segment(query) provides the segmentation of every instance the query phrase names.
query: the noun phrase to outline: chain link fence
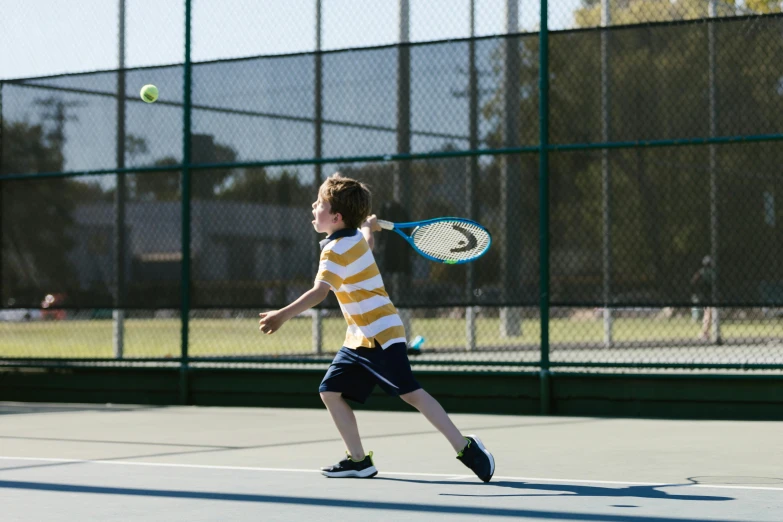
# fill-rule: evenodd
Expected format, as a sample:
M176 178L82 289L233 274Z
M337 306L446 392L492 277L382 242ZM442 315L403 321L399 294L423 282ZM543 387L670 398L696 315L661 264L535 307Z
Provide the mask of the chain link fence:
M345 325L334 296L269 337L257 333L257 313L289 303L312 285L319 253L309 209L322 179L336 171L368 182L374 193L374 212L395 222L453 215L477 219L493 232L493 248L483 259L466 266L435 265L417 256L396 235L379 234L376 254L387 289L406 322L408 338L426 338L416 363L508 367L569 367L595 371L671 368L778 371L783 367L783 237L780 220L783 105L783 20L780 2L577 0L549 6L548 31L540 33L540 5L510 1L339 0L250 3L237 0L160 5L138 0L102 5L78 23L95 41L68 71L37 54L1 81L0 190L0 359L254 361L325 360L341 346ZM72 14L45 0L37 0L42 18L15 12L16 27L59 28ZM162 93L156 104L142 103L137 90L150 82ZM73 42L55 31L45 43L55 56ZM549 79L542 111L541 72ZM188 12L193 39L185 39ZM549 141L541 148L542 127Z

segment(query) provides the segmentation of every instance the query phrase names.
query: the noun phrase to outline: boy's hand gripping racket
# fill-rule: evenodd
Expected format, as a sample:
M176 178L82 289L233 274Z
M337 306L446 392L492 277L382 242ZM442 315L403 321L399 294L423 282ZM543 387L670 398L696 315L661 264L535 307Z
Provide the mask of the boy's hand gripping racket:
M377 223L382 229L392 230L401 236L421 255L430 260L447 264L464 264L478 259L487 252L491 244L491 235L484 227L477 223L468 219L449 217L439 218L415 222L395 223L378 219ZM399 230L413 228L409 235Z

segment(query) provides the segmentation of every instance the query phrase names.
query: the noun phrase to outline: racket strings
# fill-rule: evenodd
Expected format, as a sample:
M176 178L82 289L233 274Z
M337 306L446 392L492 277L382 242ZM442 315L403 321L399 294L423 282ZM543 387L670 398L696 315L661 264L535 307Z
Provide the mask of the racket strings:
M426 254L438 259L446 261L464 261L478 257L487 249L490 243L490 237L487 231L481 227L471 223L456 221L442 221L418 227L411 236L415 245Z

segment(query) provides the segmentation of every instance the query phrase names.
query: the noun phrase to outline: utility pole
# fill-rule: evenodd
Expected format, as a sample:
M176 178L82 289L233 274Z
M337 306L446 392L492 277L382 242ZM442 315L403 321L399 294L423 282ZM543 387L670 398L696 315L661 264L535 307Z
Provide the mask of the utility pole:
M126 278L125 273L126 244L125 225L126 175L121 172L116 173L115 206L115 274L116 286L114 294L113 325L113 350L115 359L122 359L124 355L124 315ZM126 131L125 102L126 95L125 72L125 60L126 0L119 0L119 25L118 54L119 58L117 78L117 122L116 145L116 166L117 170L125 168Z
M322 80L322 0L316 0L315 25L315 81L314 104L314 156L319 161L322 156L322 122L323 114L322 97L323 93ZM313 353L321 355L323 343L322 336L323 327L319 308L313 308L311 345ZM322 164L318 162L314 166L314 186L318 189L322 182ZM314 233L314 262L316 270L319 264L320 252L317 233Z
M410 48L408 44L410 40L410 0L399 0L399 33L397 89L397 154L409 154L411 150L410 113ZM394 178L394 200L410 214L411 204L411 162L407 160L397 161L397 168ZM400 300L399 295L403 288L409 287L410 275L402 272L391 273L393 297L396 301ZM397 308L408 338L413 336L411 309L406 308Z
M507 154L502 156L501 179L501 226L499 242L501 249L501 267L504 307L500 309L500 337L517 337L522 335L521 308L506 305L517 296L520 288L520 267L519 212L521 208L521 162L518 154ZM520 108L520 68L519 39L508 35L518 33L519 23L518 0L506 0L506 35L504 45L504 105L503 146L507 148L519 146L518 115Z

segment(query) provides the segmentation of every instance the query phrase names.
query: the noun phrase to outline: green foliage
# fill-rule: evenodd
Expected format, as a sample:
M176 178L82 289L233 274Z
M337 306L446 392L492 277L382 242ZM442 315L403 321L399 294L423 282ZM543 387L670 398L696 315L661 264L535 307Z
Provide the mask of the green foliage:
M141 201L178 201L180 198L180 186L181 184L179 171L167 171L165 172L151 172L139 174L133 176L133 187L131 191L132 198ZM181 164L178 160L172 157L166 157L155 161L154 166L173 166Z
M250 202L258 204L272 204L288 206L308 206L316 197L316 191L311 184L303 184L295 171L283 170L279 175L270 176L264 168L250 168L239 170L231 175L216 196L218 200Z
M7 181L0 184L0 221L2 225L2 293L0 300L3 305L38 306L46 293L66 293L77 290L66 285L75 284L72 267L67 256L74 244L70 230L74 222L73 212L80 201L91 201L104 196L100 188L69 178L51 178L39 180L25 180ZM62 141L48 140L42 127L21 122L3 123L3 172L60 172L63 167Z
M278 173L271 175L263 167L234 169L230 168L191 169L191 195L194 200L215 200L284 205L309 205L316 193L311 184L303 183L296 171L285 169ZM142 201L179 201L181 196L181 180L179 171L145 173L134 176L132 197ZM197 134L194 138L193 163L220 164L237 162L238 158L236 151L230 146L214 142L211 136ZM146 141L131 136L126 149L129 154L138 155L147 153ZM175 166L180 164L180 160L168 155L155 161L154 166Z
M132 184L131 197L141 201L179 201L181 193L181 180L179 171L145 173L134 176ZM191 195L193 199L212 199L220 192L221 188L234 173L232 169L224 168L208 169L191 169ZM213 137L206 135L194 135L192 157L193 163L207 163L211 164L230 163L237 161L237 152L229 146L213 142ZM148 149L145 139L131 135L126 138L126 153L133 158L147 153ZM175 166L181 163L177 158L169 156L155 160L153 165L158 167Z
M632 292L636 296L676 296L685 300L690 275L711 246L709 146L659 148L641 147L608 152L612 257L612 285L616 293ZM608 141L659 140L710 136L710 84L709 24L641 26L606 32L608 68ZM761 279L775 279L779 264L761 260L779 257L781 240L762 220L762 191L783 194L783 182L771 175L783 159L783 147L773 143L716 147L715 171L719 183L717 197L722 268L732 283L723 285L727 300L732 288L755 287ZM550 152L550 244L552 251L553 299L601 296L604 227L602 179L602 151ZM714 24L716 135L780 133L783 80L777 57L783 54L778 22L760 17ZM552 33L549 38L550 106L550 143L595 143L603 141L601 31ZM534 35L508 40L520 55L518 128L519 146L538 143L538 38ZM706 18L707 1L629 0L612 2L611 25ZM482 107L482 116L492 125L487 135L490 147L503 147L505 41L492 56L492 83L499 86ZM501 192L499 172L504 158L499 156L484 171L481 194L485 202L494 203ZM534 233L537 227L536 185L524 181L520 222ZM718 16L779 10L780 2L745 3L745 11L735 11L731 3L719 2ZM599 23L600 1L586 0L576 15L579 26L594 27ZM538 170L534 155L521 156L521 176Z
M778 13L783 12L783 4L778 0L745 0L745 7L755 13L769 14L770 13Z
M611 25L626 25L642 23L700 19L708 16L709 0L679 0L675 2L668 0L610 0L610 13ZM600 25L601 9L601 2L597 0L583 0L581 9L576 10L575 20L579 27L595 27ZM735 0L718 0L716 4L717 16L730 16L743 13L737 9ZM755 2L745 2L745 8L756 14L773 12L769 10L759 9L763 3L770 6L780 2L764 0L759 0Z
M700 19L708 17L710 0L679 0L675 2L670 0L610 0L610 13L611 25L626 25L642 23ZM780 13L783 8L783 4L778 0L746 0L740 5L734 0L715 0L716 16L720 17ZM575 21L578 27L595 27L600 25L601 9L601 0L582 0L582 7L575 12Z

